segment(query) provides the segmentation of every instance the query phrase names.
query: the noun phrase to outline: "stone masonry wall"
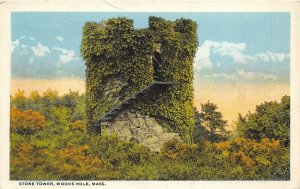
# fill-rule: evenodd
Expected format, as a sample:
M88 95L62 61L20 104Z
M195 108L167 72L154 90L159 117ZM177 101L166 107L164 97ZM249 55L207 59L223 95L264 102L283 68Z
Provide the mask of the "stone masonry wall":
M166 131L162 126L157 123L155 119L149 116L145 116L140 113L132 110L130 111L127 110L122 112L115 118L113 122L110 122L106 127L102 126L102 130L103 134L110 135L113 133L117 133L121 139L135 141L147 147L152 151L158 152L163 144L168 141L174 138L181 140L178 134L176 133Z

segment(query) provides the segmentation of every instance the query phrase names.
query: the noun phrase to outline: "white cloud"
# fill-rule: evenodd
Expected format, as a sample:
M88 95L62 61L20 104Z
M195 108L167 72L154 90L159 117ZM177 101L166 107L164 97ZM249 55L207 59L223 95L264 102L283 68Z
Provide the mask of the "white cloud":
M231 57L234 62L240 64L250 64L262 62L268 62L277 63L282 62L289 58L289 54L281 53L277 53L269 51L252 55L250 55L246 53L245 52L247 48L247 44L245 43L236 43L224 41L220 42L216 41L207 40L199 47L198 47L196 55L194 61L194 66L195 70L200 70L204 68L212 68L214 64L211 60L211 58L212 54L216 54L222 56L226 56Z
M12 51L13 53L14 49L20 45L20 42L18 38L17 40L13 41L12 44Z
M202 76L205 78L221 78L231 80L236 80L237 78L235 74L231 74L219 73L213 73L215 74L210 74Z
M200 70L204 68L212 68L214 64L211 60L211 53L218 54L221 56L228 56L232 57L235 62L240 63L245 63L248 61L253 61L253 58L249 56L242 53L246 48L247 47L245 43L234 43L225 41L221 42L216 41L206 40L197 50L194 61L194 69L196 70Z
M18 53L21 55L29 54L28 53L29 46L22 44L18 38L17 40L13 41L12 44L12 54L18 47Z
M35 39L33 37L29 36L22 36L18 39L22 40L27 38L31 40L31 41L35 41Z
M64 38L60 36L57 36L54 38L60 42L64 41Z
M238 76L247 80L257 80L261 79L268 80L274 80L278 79L278 77L272 74L267 74L252 72L248 72L241 69L237 69L237 72Z
M59 56L59 62L63 64L69 62L73 60L77 60L79 58L75 55L75 51L73 50L68 50L63 48L57 47L53 47L53 49L58 51L62 53Z
M194 68L197 72L197 70L202 70L204 68L212 68L213 66L213 64L210 59L211 50L211 46L210 41L206 41L199 47L198 48L195 56L194 63Z
M14 52L14 51L17 47L21 47L20 48L18 52L21 54L26 54L28 53L28 49L26 49L30 47L29 46L24 44L24 39L28 39L32 41L36 41L35 40L33 37L29 36L21 36L21 37L12 42L12 52Z
M257 76L258 75L254 72L247 72L241 69L242 70L237 69L237 71L236 69L237 73L239 76L248 80L252 80L256 78Z
M228 56L232 58L234 62L242 64L251 63L255 62L255 59L249 55L242 53L246 50L247 46L245 43L236 43L224 41L222 42L213 41L212 44L213 44L214 52L222 56Z
M289 54L281 53L276 53L269 51L268 51L264 53L260 53L256 54L256 58L261 61L266 62L271 62L276 63L284 61L286 59L290 59Z
M278 78L277 76L272 74L260 73L245 71L242 69L238 69L237 68L236 73L229 74L223 73L217 73L209 74L202 76L205 78L219 78L236 81L240 81L241 79L248 80L277 80Z
M39 42L36 46L32 46L31 49L33 51L34 55L41 57L45 56L46 54L50 53L50 51L48 47L43 45Z
M224 41L222 42L212 41L210 42L215 49L215 52L220 54L223 55L230 55L235 53L239 53L245 50L247 46L245 43L235 43Z

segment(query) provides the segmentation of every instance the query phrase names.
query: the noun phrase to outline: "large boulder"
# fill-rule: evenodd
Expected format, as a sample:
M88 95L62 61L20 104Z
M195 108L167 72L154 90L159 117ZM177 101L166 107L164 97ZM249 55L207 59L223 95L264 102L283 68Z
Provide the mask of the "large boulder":
M152 151L158 152L164 143L175 138L181 140L178 134L176 133L166 131L155 119L149 116L144 116L139 112L135 112L132 110L126 111L119 114L114 120L115 121L109 123L104 129L103 127L104 134L110 135L114 133L118 134L122 140L128 140L137 141L141 144L147 147Z

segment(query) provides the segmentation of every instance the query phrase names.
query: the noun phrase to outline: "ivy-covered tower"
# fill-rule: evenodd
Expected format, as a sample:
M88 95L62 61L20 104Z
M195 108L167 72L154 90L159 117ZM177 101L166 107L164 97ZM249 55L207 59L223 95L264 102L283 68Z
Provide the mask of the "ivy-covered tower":
M103 21L99 23L91 22L87 22L83 29L83 38L81 46L81 52L86 65L86 100L87 128L89 132L100 133L103 128L117 117L120 112L128 110L133 110L138 111L140 115L147 116L153 118L165 129L178 133L183 140L190 142L194 124L193 99L193 61L197 46L196 23L191 20L182 18L175 21L174 22L155 17L149 17L149 28L139 29L134 29L132 20L124 18L114 18Z

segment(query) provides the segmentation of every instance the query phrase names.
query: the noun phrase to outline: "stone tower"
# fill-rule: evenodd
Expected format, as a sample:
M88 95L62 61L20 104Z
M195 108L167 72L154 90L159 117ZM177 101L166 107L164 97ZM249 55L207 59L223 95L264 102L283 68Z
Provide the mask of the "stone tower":
M193 60L197 46L196 23L191 20L182 18L173 22L155 17L149 17L149 28L139 29L134 29L132 20L124 18L112 18L99 23L87 22L83 29L83 38L81 46L81 52L86 64L86 98L87 128L89 132L106 134L117 132L123 138L127 140L136 140L155 150L164 142L174 137L190 142L194 123L193 101Z

